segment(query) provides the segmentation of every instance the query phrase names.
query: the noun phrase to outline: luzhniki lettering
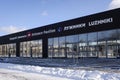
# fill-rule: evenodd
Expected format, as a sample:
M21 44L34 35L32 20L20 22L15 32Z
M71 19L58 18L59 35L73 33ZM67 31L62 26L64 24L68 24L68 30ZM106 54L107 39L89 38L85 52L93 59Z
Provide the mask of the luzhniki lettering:
M113 22L113 18L106 18L108 19L98 20L92 21L87 24L90 26L92 26L104 24Z

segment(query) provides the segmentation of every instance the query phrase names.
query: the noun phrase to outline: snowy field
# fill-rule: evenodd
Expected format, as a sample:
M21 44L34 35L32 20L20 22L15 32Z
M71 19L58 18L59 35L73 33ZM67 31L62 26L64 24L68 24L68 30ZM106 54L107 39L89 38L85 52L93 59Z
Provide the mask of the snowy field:
M38 66L24 65L13 64L5 63L0 63L0 80L120 80L120 74L118 71L117 73L109 71L105 71L91 70L88 71L88 70L77 69L73 68L74 69L69 69L53 67L42 67Z

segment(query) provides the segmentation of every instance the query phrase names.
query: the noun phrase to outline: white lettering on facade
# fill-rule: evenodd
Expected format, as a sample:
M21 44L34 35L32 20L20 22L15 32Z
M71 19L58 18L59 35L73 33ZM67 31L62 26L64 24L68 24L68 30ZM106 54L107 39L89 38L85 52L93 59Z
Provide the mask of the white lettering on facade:
M113 18L106 18L108 19L98 20L92 21L87 24L90 26L91 26L103 24L109 23L113 22Z
M37 33L32 33L32 36L36 36L44 34L42 33L44 32L39 32Z
M102 20L97 20L89 22L79 24L75 25L67 26L64 27L64 31L76 29L87 27L86 26L87 23L89 27L92 26L104 24L111 23L113 22L113 18L111 16L110 18L100 19ZM33 38L33 36L37 36L45 34L53 33L56 32L56 29L48 29L50 30L45 30L40 32L34 33L29 34L28 36L32 36ZM9 38L9 40L14 40L24 38L28 37L26 36L28 35L25 35L21 36L16 36L18 37L14 36L16 37Z
M64 31L67 30L75 29L80 28L86 27L86 23L82 23L80 24L69 26L64 27Z
M52 33L56 31L55 29L52 30L44 31L44 34Z
M32 37L35 36L37 36L45 34L53 33L57 30L53 29L49 29L51 30L46 30L41 32L33 33L32 32ZM9 40L13 40L25 38L29 35L22 35L24 36L20 36L9 38Z
M9 40L14 40L18 38L16 37L11 37L13 38L9 38Z
M24 36L18 36L18 39L25 38L28 36L26 35L22 35Z

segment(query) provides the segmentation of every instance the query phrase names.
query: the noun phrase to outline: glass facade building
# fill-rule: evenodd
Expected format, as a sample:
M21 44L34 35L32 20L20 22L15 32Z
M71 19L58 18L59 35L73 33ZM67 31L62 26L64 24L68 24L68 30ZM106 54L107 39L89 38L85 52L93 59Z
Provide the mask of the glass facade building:
M112 10L111 10L100 13L95 14L78 18L61 22L44 26L16 33L3 36L0 37L0 57L25 57L44 58L120 58L120 8Z

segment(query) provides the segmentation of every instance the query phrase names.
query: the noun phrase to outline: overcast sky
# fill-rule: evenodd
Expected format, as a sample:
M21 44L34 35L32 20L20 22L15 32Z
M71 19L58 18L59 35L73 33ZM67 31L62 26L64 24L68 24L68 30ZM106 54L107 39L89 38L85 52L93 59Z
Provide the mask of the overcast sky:
M0 0L0 36L1 36L12 33L23 30L29 29L46 25L71 19L88 15L96 13L105 11L111 9L117 8L120 7L120 0Z

